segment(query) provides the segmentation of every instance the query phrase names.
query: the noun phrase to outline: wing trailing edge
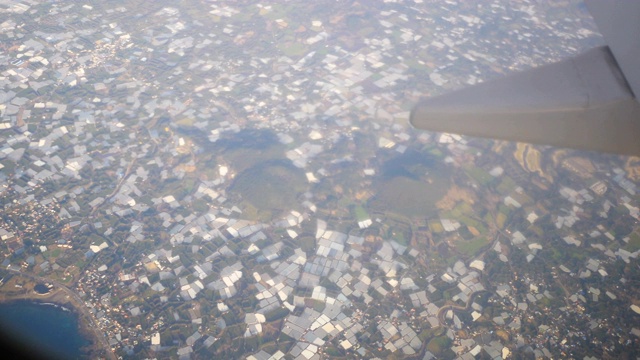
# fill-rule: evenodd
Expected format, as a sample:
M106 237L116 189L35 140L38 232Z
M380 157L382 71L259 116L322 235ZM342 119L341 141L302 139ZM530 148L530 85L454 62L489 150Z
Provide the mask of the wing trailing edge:
M410 122L414 127L425 130L532 143L619 154L640 156L640 105L634 95L640 95L640 37L633 34L640 34L640 0L585 0L594 19L609 46L595 48L571 59L548 65L425 100L414 107L411 113Z
M640 1L636 0L584 0L600 32L603 36L606 42L636 97L640 97L640 68L639 64L640 54Z
M410 122L416 128L432 131L457 133L471 136L491 138L628 155L640 155L640 107L608 47L598 47L571 59L543 66L425 100L414 107L411 113Z

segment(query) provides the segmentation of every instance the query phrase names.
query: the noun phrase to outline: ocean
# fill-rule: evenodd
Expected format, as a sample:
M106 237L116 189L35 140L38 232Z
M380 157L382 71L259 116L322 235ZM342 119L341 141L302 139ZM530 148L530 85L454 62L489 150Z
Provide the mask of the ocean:
M82 348L91 345L91 341L80 332L77 314L62 306L49 303L41 303L24 300L0 303L0 331L3 341L3 348L6 343L10 350L19 351L37 352L48 358L81 359L88 357L88 352Z

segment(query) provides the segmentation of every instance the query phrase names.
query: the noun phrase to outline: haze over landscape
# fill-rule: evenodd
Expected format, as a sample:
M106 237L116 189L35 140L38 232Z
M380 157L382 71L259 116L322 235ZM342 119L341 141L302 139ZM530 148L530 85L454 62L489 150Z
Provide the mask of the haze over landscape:
M634 358L640 356L640 227L640 159L551 147L413 130L409 123L410 109L424 99L576 55L604 43L582 1L283 1L74 1L0 0L0 301L0 310L49 303L69 309L69 317L51 312L51 321L80 325L68 356L85 358L274 359L377 358L381 359Z

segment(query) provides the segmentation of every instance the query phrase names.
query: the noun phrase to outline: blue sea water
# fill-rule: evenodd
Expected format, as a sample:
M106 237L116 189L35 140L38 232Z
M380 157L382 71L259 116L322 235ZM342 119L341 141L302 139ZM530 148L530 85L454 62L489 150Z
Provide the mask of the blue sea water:
M12 342L18 339L22 339L26 345L21 345L30 351L37 350L60 358L71 359L77 359L86 358L88 354L80 349L91 344L90 340L83 336L79 331L78 316L64 307L58 305L28 301L15 301L13 302L0 304L0 328L5 342L10 337Z

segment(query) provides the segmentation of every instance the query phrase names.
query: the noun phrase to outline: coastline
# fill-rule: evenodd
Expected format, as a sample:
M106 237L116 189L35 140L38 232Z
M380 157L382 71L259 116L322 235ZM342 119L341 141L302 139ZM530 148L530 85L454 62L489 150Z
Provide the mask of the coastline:
M19 273L14 271L11 274L25 280L25 284L19 289L22 291L8 291L4 288L9 284L3 284L0 287L0 303L7 304L24 301L42 305L49 304L59 307L71 313L77 318L78 326L78 333L91 343L81 350L89 358L116 358L109 348L105 348L106 340L97 327L93 325L94 321L84 304L68 294L71 290L67 288L62 288L55 283L47 294L40 294L33 289L36 284L44 282L51 283L49 280L39 281L34 279L35 275Z

